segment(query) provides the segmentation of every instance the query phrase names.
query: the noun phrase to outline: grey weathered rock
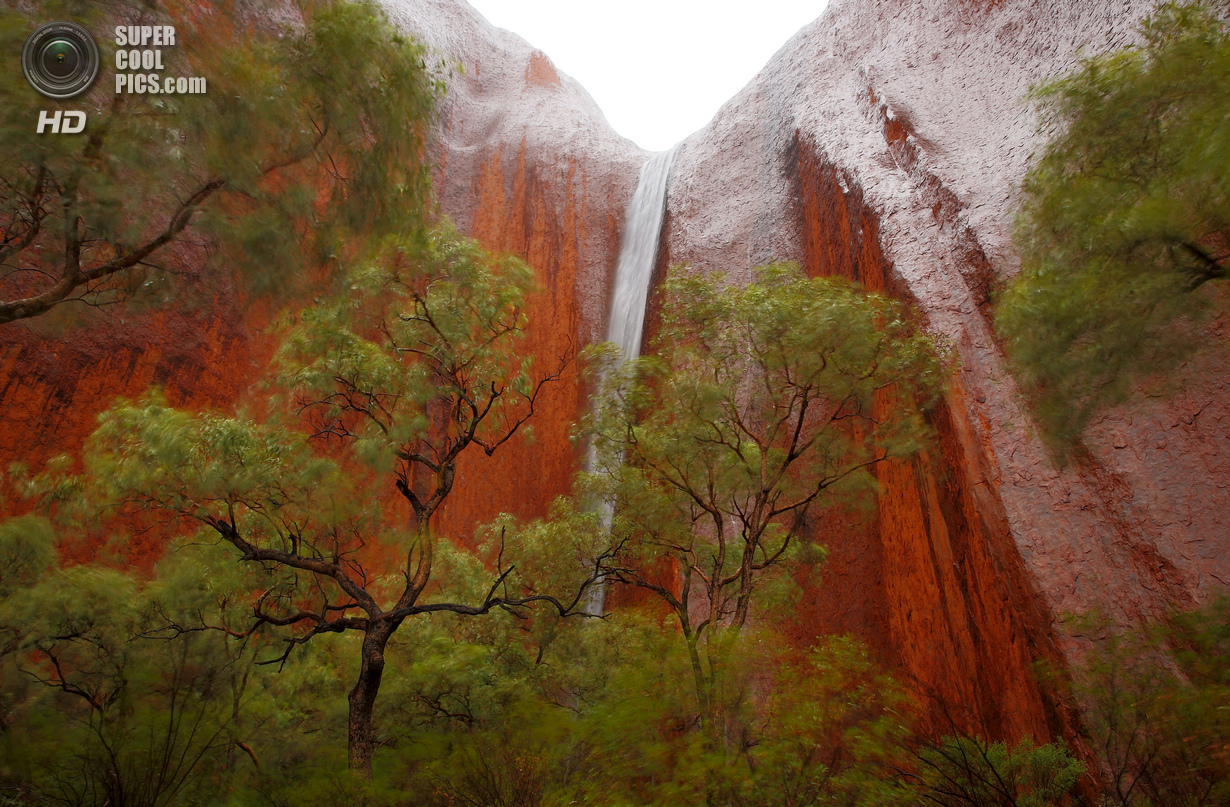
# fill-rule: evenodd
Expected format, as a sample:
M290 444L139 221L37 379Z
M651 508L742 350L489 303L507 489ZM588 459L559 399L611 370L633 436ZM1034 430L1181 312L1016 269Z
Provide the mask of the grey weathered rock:
M1061 3L835 0L827 12L783 47L761 73L684 146L671 188L670 260L736 268L774 258L804 259L797 218L786 213L796 201L786 161L796 132L824 154L861 193L879 223L880 244L895 273L938 331L951 338L962 359L960 417L970 423L989 460L987 484L999 491L1016 545L1054 615L1098 605L1127 620L1198 600L1230 581L1230 543L1225 381L1225 372L1210 365L1169 402L1135 403L1107 416L1088 436L1089 455L1058 471L1040 446L988 325L987 282L1012 275L1018 266L1011 242L1013 195L1041 138L1024 97L1031 85L1074 68L1080 56L1133 42L1136 23L1154 4L1137 0L1088 0Z

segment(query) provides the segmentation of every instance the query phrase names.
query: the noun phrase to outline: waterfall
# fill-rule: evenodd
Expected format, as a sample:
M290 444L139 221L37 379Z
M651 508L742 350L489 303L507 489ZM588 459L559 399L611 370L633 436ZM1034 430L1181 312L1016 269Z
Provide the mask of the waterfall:
M639 357L649 286L657 256L661 226L664 214L667 184L672 165L682 144L677 144L670 149L656 154L642 167L637 188L625 215L624 234L617 266L606 340L618 345L621 350L621 361Z
M681 147L682 142L667 150L653 155L642 168L635 193L626 211L622 243L616 270L606 341L615 343L620 349L619 363L639 357L644 327L645 313L649 287L657 257L668 181L673 163ZM592 588L586 611L599 616L604 612L606 585L600 582ZM604 502L602 507L604 525L610 526L613 514L611 502ZM591 445L589 461L590 469L594 466L594 453Z

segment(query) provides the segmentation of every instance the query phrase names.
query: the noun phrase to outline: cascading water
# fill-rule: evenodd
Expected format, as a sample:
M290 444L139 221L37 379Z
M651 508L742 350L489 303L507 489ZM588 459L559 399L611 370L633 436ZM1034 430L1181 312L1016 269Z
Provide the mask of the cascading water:
M656 154L642 167L637 188L625 216L624 235L616 271L607 339L621 348L621 362L639 356L649 286L658 251L660 230L665 210L665 197L670 171L681 145L677 144L669 150Z
M668 150L655 154L641 169L637 188L625 215L624 233L617 265L606 340L620 347L619 363L639 357L649 288L657 256L668 180L673 163L681 147L682 142ZM592 588L587 611L600 616L604 610L606 587L600 583ZM605 523L609 526L613 513L610 502L602 504ZM593 469L594 457L591 448L589 465Z

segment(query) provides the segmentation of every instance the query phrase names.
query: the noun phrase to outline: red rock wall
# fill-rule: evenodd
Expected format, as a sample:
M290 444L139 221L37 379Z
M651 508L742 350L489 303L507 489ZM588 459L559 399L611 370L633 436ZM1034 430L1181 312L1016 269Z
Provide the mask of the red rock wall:
M0 469L19 461L38 471L49 458L61 454L77 455L96 424L96 417L119 397L136 398L152 386L162 387L173 406L231 411L262 371L276 344L264 333L270 315L259 308L243 310L222 294L196 313L169 308L151 314L113 309L59 335L48 334L43 321L0 326ZM617 244L622 215L607 215L607 207L621 211L622 200L608 198L615 184L599 185L599 199L585 198L571 169L561 185L541 178L523 143L509 155L497 145L473 181L473 235L492 251L513 253L536 269L543 290L531 298L525 350L537 359L536 374L551 373L560 359L570 359L562 378L547 387L533 419L530 439L516 437L488 459L476 448L461 462L453 495L438 516L437 530L467 541L477 526L506 511L525 517L544 515L552 499L568 491L580 457L569 436L585 397L574 358L582 343L582 315L575 290L587 256L605 285L617 255L582 256L585 228L608 227L604 243ZM141 546L137 554L157 553L157 548ZM586 332L602 327L600 323L588 322Z
M933 449L912 461L893 461L876 468L880 488L874 521L862 525L843 518L817 525L817 537L831 553L809 592L797 629L804 633L852 633L866 638L922 697L935 730L959 728L991 737L1015 739L1027 734L1039 739L1073 734L1066 706L1038 682L1032 666L1037 659L1062 659L1049 632L1049 621L1017 555L997 491L985 484L987 457L968 427L954 413L967 410L953 401L964 394L959 377L948 395L927 417L936 434ZM914 303L882 253L877 215L864 204L861 189L806 138L797 137L790 152L805 270L810 274L845 276L876 292Z
M168 309L150 313L110 308L69 331L53 332L48 321L16 322L0 326L0 469L8 469L12 463L22 463L37 473L49 458L64 454L76 457L95 427L98 414L113 404L117 398L136 398L152 387L160 387L173 405L202 409L231 409L271 354L273 344L262 332L269 315L256 308L243 313L230 305L231 296L221 293L209 307L196 312ZM140 545L131 548L135 559L149 562L158 553L154 546ZM21 502L11 498L10 505L21 510Z
M456 489L439 516L437 527L444 534L465 537L503 511L526 517L545 515L553 499L570 491L573 474L579 469L583 451L571 441L571 430L584 409L586 391L580 379L576 354L603 326L600 313L606 310L604 293L600 307L585 304L581 292L598 284L604 291L611 286L622 224L623 188L616 182L589 182L583 160L568 161L545 170L527 155L526 140L514 147L495 146L485 153L476 177L455 179L470 182L469 209L456 211L471 218L470 234L492 251L514 254L535 267L543 289L531 299L525 350L536 358L537 375L553 371L561 358L570 360L562 378L548 387L533 421L532 439L514 439L491 458L473 452L459 464ZM586 254L590 240L606 246L598 255Z

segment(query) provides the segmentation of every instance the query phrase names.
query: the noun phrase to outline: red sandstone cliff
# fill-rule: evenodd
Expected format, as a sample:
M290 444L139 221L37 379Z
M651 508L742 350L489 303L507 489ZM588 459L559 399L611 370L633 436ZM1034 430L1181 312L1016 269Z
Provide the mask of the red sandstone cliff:
M1080 647L1062 628L1062 615L1099 606L1123 623L1201 600L1230 579L1227 408L1224 368L1204 367L1173 400L1131 403L1094 426L1078 459L1063 470L1051 462L1039 441L989 325L988 296L995 282L1017 271L1010 238L1013 194L1040 139L1023 97L1032 84L1072 69L1082 48L1091 53L1131 41L1135 24L1153 5L1135 0L1092 0L1067 3L833 0L828 12L785 45L755 79L684 145L671 180L663 262L683 262L738 271L770 259L795 259L813 273L845 275L917 303L931 327L952 340L962 364L951 393L930 419L940 438L933 453L915 462L880 468L879 518L869 526L820 525L832 551L799 629L805 632L848 630L863 635L922 693L932 694L962 722L996 734L1042 736L1071 729L1063 697L1040 686L1030 666L1037 659L1063 660Z
M601 337L626 204L646 154L611 129L587 93L523 40L490 25L465 3L448 0L390 0L386 6L391 19L427 44L450 76L433 146L438 167L436 183L441 210L494 251L508 251L528 260L537 270L544 290L531 300L528 350L540 358L543 373L554 369L557 358ZM162 385L173 404L229 410L240 400L276 345L265 332L272 311L235 309L221 292L217 303L193 314L170 310L148 315L117 309L91 315L83 327L62 334L48 333L41 321L0 326L0 469L17 460L37 468L50 457L79 450L98 416L117 396L136 397L152 384ZM584 395L573 363L561 382L546 389L531 441L515 439L493 459L471 459L463 465L454 495L439 517L439 528L463 538L504 510L527 516L543 515L553 498L568 491L578 455L568 439Z

